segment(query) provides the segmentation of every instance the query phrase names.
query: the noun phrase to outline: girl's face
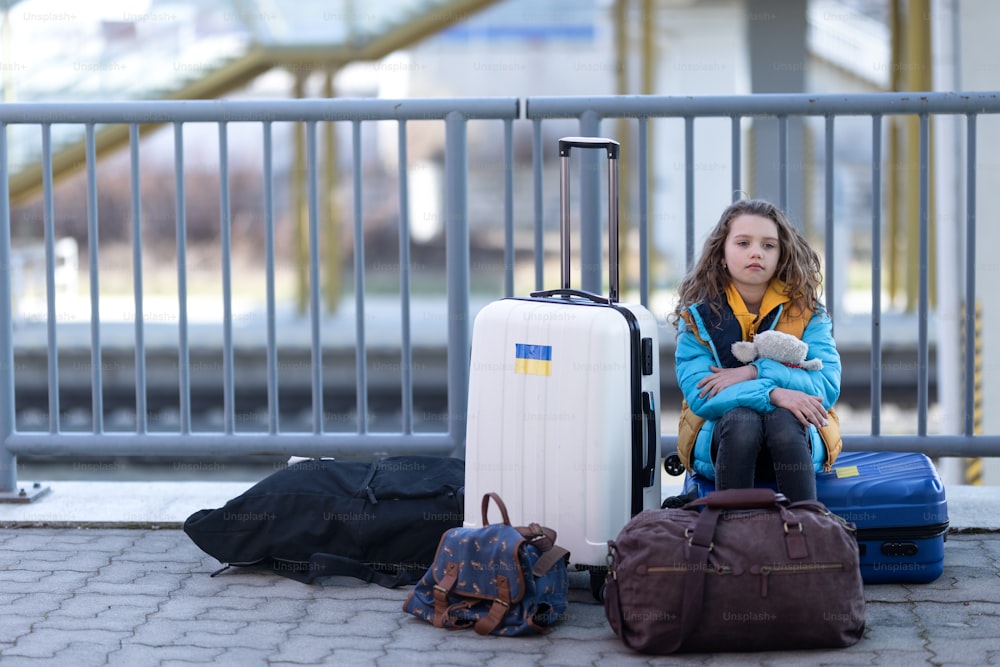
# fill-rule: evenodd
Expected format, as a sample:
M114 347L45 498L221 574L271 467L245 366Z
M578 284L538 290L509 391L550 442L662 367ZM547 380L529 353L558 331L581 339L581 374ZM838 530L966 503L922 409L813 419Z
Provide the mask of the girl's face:
M769 218L743 213L732 220L724 249L724 261L734 284L738 291L742 294L745 288L751 291L758 291L767 285L776 272L781 253L777 224Z

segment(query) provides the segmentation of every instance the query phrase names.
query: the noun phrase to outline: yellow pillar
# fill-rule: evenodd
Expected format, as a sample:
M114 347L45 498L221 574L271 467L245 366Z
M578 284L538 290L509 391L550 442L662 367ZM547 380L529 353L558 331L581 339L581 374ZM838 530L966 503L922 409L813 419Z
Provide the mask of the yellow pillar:
M983 420L982 379L983 374L982 367L982 339L981 335L982 323L981 303L977 301L975 305L974 349L974 380L972 405L973 409L973 433L980 436L983 432L982 424ZM964 477L964 483L970 485L982 485L983 462L981 458L966 458ZM963 307L963 321L965 316Z
M906 304L908 312L915 310L918 302L919 262L919 182L920 118L909 117L906 126L906 157L907 161L906 178L907 253L906 272ZM930 0L909 0L906 22L906 37L905 60L900 64L907 91L914 92L929 91L932 87L931 64ZM934 239L933 157L930 144L928 148L929 160L928 168L931 172L928 179L929 195L929 239ZM934 243L929 246L929 279L934 285ZM931 293L930 300L934 303L934 297Z
M901 292L899 274L902 268L899 256L903 240L900 231L900 182L902 171L899 167L901 160L901 154L899 138L900 128L900 118L888 116L888 163L886 171L888 212L887 241L886 245L888 254L885 264L888 268L888 292L892 300ZM897 92L901 90L899 73L902 60L902 21L900 7L901 0L891 0L890 6L891 51L890 60L890 91Z
M653 0L643 0L642 13L641 17L643 34L642 39L642 94L651 95L655 93L656 66L658 59L655 45L656 33L656 8ZM647 165L647 180L646 185L647 191L650 195L647 205L647 242L650 249L654 248L653 239L654 222L656 219L654 205L655 199L652 195L655 181L654 174L656 160L650 160ZM654 132L652 123L647 123L647 148L654 146ZM652 270L650 270L650 277L652 282Z

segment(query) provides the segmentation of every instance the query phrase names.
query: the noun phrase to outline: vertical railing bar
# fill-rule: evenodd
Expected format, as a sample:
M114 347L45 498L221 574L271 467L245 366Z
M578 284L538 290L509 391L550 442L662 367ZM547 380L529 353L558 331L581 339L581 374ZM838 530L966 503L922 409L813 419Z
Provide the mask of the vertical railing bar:
M356 386L357 408L357 434L365 434L368 430L367 360L365 318L365 257L363 211L362 167L363 157L362 153L361 120L353 120L352 125L352 156L354 231L354 275L356 334Z
M918 376L917 399L917 435L923 436L927 435L927 425L929 376L928 349L929 285L929 233L930 220L929 201L930 173L929 162L930 142L929 117L927 113L921 113L919 129L920 140L919 153L919 230L918 289L918 322L917 369Z
M136 433L145 435L148 429L146 362L146 352L144 324L144 305L142 251L142 222L140 157L139 152L140 138L138 125L134 123L130 125L130 186L132 227L132 260L134 319L136 406Z
M534 220L534 262L535 290L544 290L544 212L543 189L543 169L544 149L542 141L542 120L537 118L533 120L532 149L533 202Z
M446 242L447 322L448 430L456 450L455 455L464 454L464 448L468 407L470 335L469 291L470 265L469 231L467 222L468 210L468 185L466 177L468 167L467 120L461 113L452 111L445 117L445 226Z
M779 206L781 210L787 212L788 204L789 172L788 157L788 118L785 114L778 116L778 134L779 186Z
M685 184L685 235L686 243L685 250L687 261L687 266L693 266L695 254L695 204L694 199L695 195L694 170L694 116L684 116L684 123Z
M824 191L824 250L826 294L825 304L828 312L833 322L833 329L836 329L837 289L837 280L835 256L834 195L834 115L827 115L825 119Z
M534 195L535 243L535 290L545 289L545 203L543 199L542 176L545 154L545 148L542 144L542 118L535 118L532 122L531 147L531 177Z
M17 488L17 467L16 456L7 449L7 438L15 432L16 419L14 346L13 339L12 279L11 220L9 179L3 176L0 180L0 266L8 270L0 270L0 368L9 369L0 374L0 493L13 494ZM0 122L0 168L6 174L9 169L8 158L8 125Z
M183 122L174 122L174 158L175 180L176 238L178 321L178 368L180 433L185 434L191 433L191 391L189 357L187 285L186 228L186 197L184 177L184 145Z
M46 292L46 311L48 379L48 424L50 434L57 434L60 430L59 378L58 359L57 321L55 293L55 244L54 207L51 123L44 123L41 127L42 132L43 188L43 216Z
M273 435L279 434L279 397L276 323L275 218L273 155L273 127L271 121L264 121L262 125L264 209L265 254L266 342L267 409L268 434Z
M968 114L967 119L966 158L966 206L965 309L964 336L965 344L964 357L965 376L964 401L964 433L970 436L975 434L976 376L976 351L975 347L977 323L976 245L977 149L977 114Z
M317 122L308 120L306 128L307 207L308 213L309 301L310 319L312 412L313 434L321 434L324 430L323 371L323 357L321 333L321 296L322 284L320 279L318 181L317 136Z
M735 114L731 119L731 175L732 201L734 202L741 198L742 179L741 175L742 171L742 144L741 117Z
M871 273L872 288L871 297L872 302L871 323L871 384L870 391L871 413L871 435L876 436L880 435L881 406L882 396L882 338L881 334L882 312L882 161L882 116L877 114L872 116L872 220L871 243L872 266Z
M89 122L85 127L85 153L87 188L88 265L89 275L91 353L92 431L95 435L103 433L104 425L102 358L100 327L99 251L99 239L95 131L95 125Z
M648 177L649 163L648 138L648 117L641 115L638 119L638 166L637 170L638 186L638 220L639 242L639 279L640 303L648 308L649 304L651 285L650 265L651 259L651 250L649 246L649 206ZM621 198L627 203L630 199L627 195Z
M503 119L504 133L504 272L504 295L511 298L514 294L514 198L514 186L513 179L514 167L513 144L513 119Z
M223 366L224 432L229 435L235 432L235 396L233 338L232 279L231 205L229 175L228 144L228 127L226 121L218 122L218 140L220 183L220 230L223 314Z
M407 130L405 118L398 121L398 149L399 209L400 221L399 232L401 316L401 421L401 432L408 435L413 432L413 394L412 363L411 308L411 247L409 211Z

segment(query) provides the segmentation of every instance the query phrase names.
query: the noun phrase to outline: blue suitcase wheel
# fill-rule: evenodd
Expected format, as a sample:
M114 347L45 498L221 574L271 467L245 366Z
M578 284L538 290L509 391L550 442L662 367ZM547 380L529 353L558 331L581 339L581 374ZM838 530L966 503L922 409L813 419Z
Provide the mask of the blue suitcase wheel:
M672 476L681 476L686 471L677 454L671 454L664 459L664 468L667 473Z

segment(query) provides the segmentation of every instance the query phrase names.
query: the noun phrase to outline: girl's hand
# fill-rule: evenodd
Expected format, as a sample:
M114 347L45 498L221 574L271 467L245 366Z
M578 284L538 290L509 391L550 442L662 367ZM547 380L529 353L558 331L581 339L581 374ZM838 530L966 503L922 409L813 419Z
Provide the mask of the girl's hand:
M755 366L750 365L736 368L728 368L710 367L711 374L699 382L696 386L701 390L699 396L703 398L707 396L711 398L724 389L740 382L755 379L757 374Z
M823 405L820 397L810 395L800 391L781 388L776 388L770 392L770 400L773 405L787 409L804 425L814 424L817 428L828 424L828 414Z

